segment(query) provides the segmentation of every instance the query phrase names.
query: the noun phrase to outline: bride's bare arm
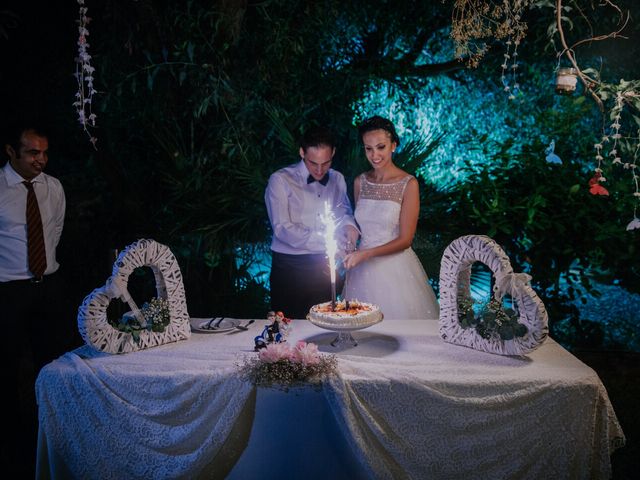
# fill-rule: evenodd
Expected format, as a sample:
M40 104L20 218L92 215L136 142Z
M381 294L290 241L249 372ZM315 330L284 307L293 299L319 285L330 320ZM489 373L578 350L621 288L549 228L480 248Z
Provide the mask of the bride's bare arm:
M408 182L404 192L401 208L400 216L399 235L393 240L387 243L373 248L358 250L346 256L344 260L344 264L346 268L353 268L361 262L373 257L387 255L405 250L411 246L416 230L420 206L419 199L419 186L416 178L411 178ZM356 188L355 192L359 192Z
M355 210L355 205L357 205L359 197L360 189L360 184L361 178L359 174L355 179L354 182L354 212Z

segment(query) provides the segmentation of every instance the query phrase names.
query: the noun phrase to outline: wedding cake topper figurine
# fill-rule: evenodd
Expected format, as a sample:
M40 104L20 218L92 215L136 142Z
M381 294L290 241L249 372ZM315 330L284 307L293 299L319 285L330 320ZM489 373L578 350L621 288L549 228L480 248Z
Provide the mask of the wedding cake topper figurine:
M261 349L266 348L268 343L280 343L286 341L286 337L290 329L291 319L285 317L282 311L275 312L271 311L268 313L267 320L271 321L264 328L261 334L255 337L254 340L255 345L254 350L258 351Z

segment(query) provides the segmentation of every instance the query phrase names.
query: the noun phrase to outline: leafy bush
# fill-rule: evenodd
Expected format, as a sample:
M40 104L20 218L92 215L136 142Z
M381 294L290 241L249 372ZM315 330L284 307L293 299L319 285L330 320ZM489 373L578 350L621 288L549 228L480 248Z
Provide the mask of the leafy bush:
M640 292L636 260L638 243L637 232L624 232L623 212L628 206L622 192L612 192L611 198L591 195L580 163L572 159L572 152L557 151L563 160L562 166L545 162L545 144L524 145L520 153L510 152L510 143L496 146L486 165L472 168L467 180L446 192L430 191L426 196L420 227L423 234L435 239L443 248L452 240L464 234L483 234L494 238L504 249L510 258L515 271L523 271L532 275L534 287L545 303L552 323L571 318L577 321L579 314L578 309L571 303L577 292L571 285L580 285L587 292L591 292L593 280L617 279L621 285L634 292Z

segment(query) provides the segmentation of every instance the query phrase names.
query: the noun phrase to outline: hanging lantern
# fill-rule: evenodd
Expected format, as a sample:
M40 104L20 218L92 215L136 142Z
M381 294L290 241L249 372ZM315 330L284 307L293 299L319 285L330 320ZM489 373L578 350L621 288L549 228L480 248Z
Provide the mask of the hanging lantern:
M576 90L577 80L577 72L575 68L568 67L570 68L559 68L557 72L556 81L556 93L565 93L570 94Z

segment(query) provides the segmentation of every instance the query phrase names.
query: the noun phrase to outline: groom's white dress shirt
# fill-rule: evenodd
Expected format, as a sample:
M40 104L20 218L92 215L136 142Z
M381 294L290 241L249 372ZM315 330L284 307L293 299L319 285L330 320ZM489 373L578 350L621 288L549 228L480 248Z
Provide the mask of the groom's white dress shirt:
M317 181L306 183L310 173L302 160L297 163L281 169L271 175L265 194L265 200L273 232L271 249L276 252L293 255L306 254L319 254L325 252L325 227L322 220L325 210L325 202L328 202L338 229L350 224L357 229L353 216L351 205L348 198L345 180L341 173L332 169L328 171L329 179L326 187Z

